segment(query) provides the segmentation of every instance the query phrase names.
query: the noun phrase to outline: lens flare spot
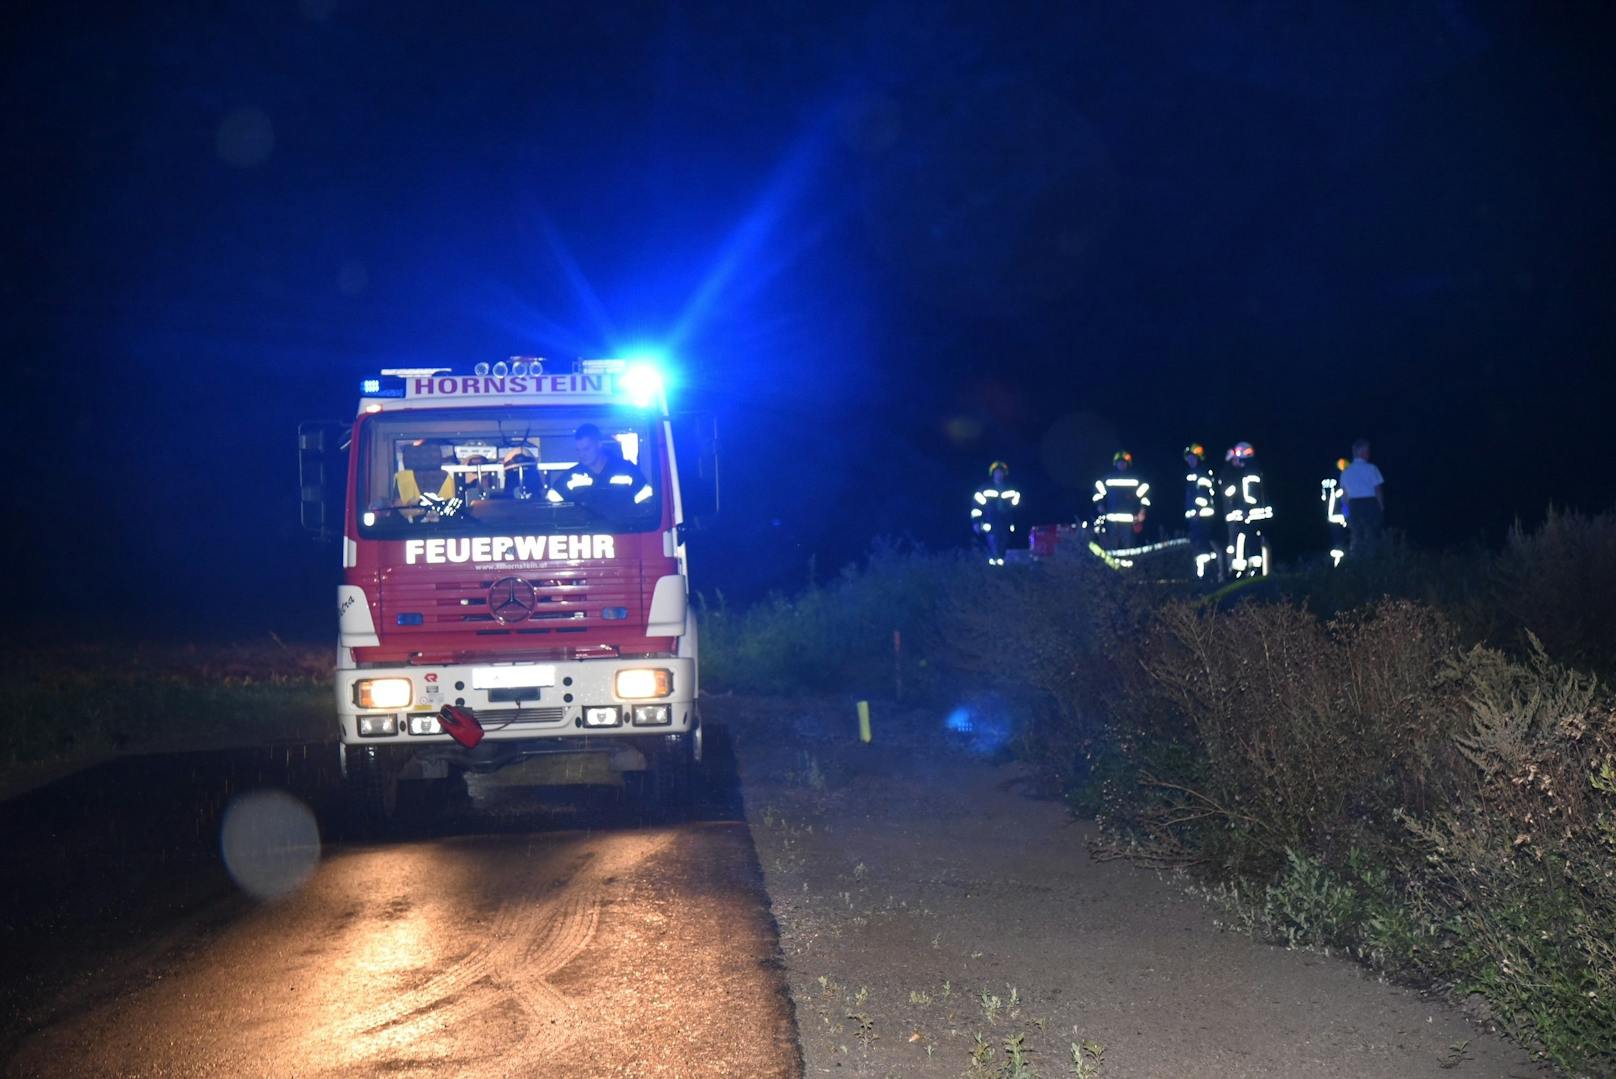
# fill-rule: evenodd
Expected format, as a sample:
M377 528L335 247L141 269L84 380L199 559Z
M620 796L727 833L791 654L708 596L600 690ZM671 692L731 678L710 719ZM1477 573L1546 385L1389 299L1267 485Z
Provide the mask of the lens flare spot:
M295 891L308 881L317 867L322 849L316 818L308 806L294 796L281 790L268 789L248 792L234 798L226 810L221 828L221 850L227 870L240 888L257 899L277 899Z
M971 753L986 756L997 754L1010 739L1013 727L1012 720L1002 701L996 697L986 696L965 701L950 712L944 721L944 727L954 741Z
M275 136L272 121L261 109L246 107L231 112L219 123L215 136L215 149L218 157L227 164L240 169L252 168L264 164L272 154L275 146Z

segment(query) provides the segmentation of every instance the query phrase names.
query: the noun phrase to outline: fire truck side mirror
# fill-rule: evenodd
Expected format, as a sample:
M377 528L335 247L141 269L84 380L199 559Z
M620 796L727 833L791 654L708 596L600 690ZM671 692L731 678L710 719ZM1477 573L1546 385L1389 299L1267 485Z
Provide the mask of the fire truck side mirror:
M344 465L349 429L347 425L335 422L309 422L298 425L298 455L300 498L300 518L303 527L321 540L333 540L340 537L343 523L342 501L345 473Z
M719 512L718 442L714 417L709 413L690 413L673 418L673 429L683 510L686 521L697 521L715 516Z

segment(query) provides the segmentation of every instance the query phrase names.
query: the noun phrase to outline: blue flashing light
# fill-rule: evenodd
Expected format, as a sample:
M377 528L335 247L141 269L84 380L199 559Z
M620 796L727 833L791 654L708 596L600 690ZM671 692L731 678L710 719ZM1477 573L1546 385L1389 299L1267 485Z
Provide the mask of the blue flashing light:
M361 396L368 398L400 398L405 396L405 378L395 373L383 371L380 377L369 377L361 380Z
M424 621L423 613L406 612L397 614L396 619L396 624L400 626L405 626L422 625Z
M657 367L645 361L636 361L629 364L618 378L617 383L618 392L626 397L635 407L648 407L660 401L664 387L663 377Z

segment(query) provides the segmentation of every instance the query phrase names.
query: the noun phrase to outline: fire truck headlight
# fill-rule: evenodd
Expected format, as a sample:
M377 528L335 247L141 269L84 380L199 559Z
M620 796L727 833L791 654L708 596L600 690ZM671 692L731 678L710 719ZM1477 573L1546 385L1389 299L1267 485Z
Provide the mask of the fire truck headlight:
M358 707L368 709L393 709L406 707L411 703L413 694L411 680L407 678L380 678L359 680L354 685L354 701Z
M669 704L657 704L655 705L637 705L632 708L633 725L638 726L661 726L670 725L672 720L672 710Z
M666 697L672 693L672 672L664 668L632 668L617 671L615 678L615 693L618 698L629 700L637 700Z
M610 707L589 707L584 709L583 718L585 727L611 727L620 725L620 713L618 707L612 706Z
M358 717L357 724L358 734L362 737L391 736L397 733L397 716L390 713L385 715L363 716Z

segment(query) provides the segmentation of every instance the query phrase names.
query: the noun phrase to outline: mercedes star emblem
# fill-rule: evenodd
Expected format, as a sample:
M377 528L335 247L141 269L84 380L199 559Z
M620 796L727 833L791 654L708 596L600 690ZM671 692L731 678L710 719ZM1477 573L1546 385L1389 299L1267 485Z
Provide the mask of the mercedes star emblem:
M536 605L536 592L530 583L518 577L507 577L496 581L489 587L488 607L494 619L502 624L511 624L523 622L531 616Z

